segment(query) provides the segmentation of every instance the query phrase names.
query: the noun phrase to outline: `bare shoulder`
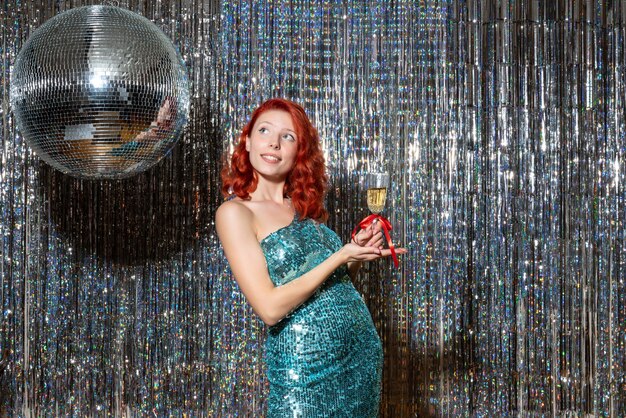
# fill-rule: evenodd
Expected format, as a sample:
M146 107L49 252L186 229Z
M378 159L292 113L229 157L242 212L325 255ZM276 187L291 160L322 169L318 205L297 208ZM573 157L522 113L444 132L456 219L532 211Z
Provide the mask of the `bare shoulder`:
M219 224L227 224L231 225L236 224L242 224L251 226L253 224L254 214L247 206L240 201L232 199L221 204L216 213L216 225L219 229Z
M219 220L221 218L226 220L234 217L239 218L243 217L252 219L253 213L249 208L240 201L234 199L232 200L226 201L219 206L216 213L216 220Z
M238 282L244 283L258 277L258 271L263 268L264 258L261 248L256 238L254 227L254 212L243 203L234 199L221 204L216 213L216 231L227 259Z

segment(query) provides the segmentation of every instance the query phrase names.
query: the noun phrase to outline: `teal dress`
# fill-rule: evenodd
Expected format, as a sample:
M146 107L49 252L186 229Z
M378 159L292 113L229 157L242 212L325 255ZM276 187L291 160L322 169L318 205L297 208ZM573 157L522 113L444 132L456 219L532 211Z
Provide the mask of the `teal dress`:
M312 297L277 324L269 328L265 349L265 358L270 389L267 418L357 417L362 418L378 416L380 397L382 361L382 346L368 310L362 298L351 282L345 265L336 270L315 293ZM341 247L342 243L336 234L326 226L310 219L294 220L291 224L274 232L260 242L271 279L277 287L300 276L318 265Z

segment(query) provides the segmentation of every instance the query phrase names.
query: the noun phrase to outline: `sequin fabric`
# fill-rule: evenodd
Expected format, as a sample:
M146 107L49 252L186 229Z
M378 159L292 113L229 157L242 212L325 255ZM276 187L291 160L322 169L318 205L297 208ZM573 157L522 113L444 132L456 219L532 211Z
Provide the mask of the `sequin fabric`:
M335 271L316 292L313 296L284 319L269 329L265 354L270 391L267 418L304 417L377 417L379 407L382 364L382 346L368 310L361 296L351 282L345 265ZM307 272L319 264L340 248L342 244L337 235L327 227L310 219L295 220L289 225L274 232L261 241L271 279L278 286L285 284Z

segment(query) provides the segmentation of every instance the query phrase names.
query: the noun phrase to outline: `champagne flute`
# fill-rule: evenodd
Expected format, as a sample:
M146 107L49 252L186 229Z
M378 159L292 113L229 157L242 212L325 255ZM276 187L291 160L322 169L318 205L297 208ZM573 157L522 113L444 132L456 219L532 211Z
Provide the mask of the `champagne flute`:
M379 214L384 210L387 199L387 190L389 187L389 173L383 172L366 173L364 180L364 187L367 191L367 206L372 213L364 219L356 226L352 232L352 239L354 239L354 234L358 228L364 229L376 222L380 222L382 231L385 235L389 249L393 258L393 264L398 268L398 258L390 235L391 227L390 221Z
M398 268L399 264L393 243L390 236L391 226L389 220L380 215L385 206L390 179L389 173L385 172L373 172L366 174L364 179L367 198L367 205L372 214L365 218L354 230L352 235L353 237L357 228L365 229L374 222L381 222L381 227L392 255L395 267Z
M385 172L375 172L366 174L365 184L367 192L367 204L370 211L375 214L380 214L385 206L389 181L389 174Z

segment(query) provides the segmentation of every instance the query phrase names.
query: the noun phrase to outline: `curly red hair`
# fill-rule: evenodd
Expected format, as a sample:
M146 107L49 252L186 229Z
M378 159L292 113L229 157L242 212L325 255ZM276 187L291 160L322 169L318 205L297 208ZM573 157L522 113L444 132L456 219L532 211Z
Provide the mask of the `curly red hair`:
M327 188L328 179L325 167L325 163L318 132L312 124L301 106L289 100L276 98L264 101L254 112L242 131L230 161L226 160L221 172L222 184L222 192L225 197L235 195L246 201L257 186L258 178L250 162L248 153L246 149L246 141L256 121L261 114L269 110L281 110L290 113L298 141L298 149L294 165L286 180L284 188L284 195L291 197L293 205L300 217L313 219L322 222L327 221L328 215L323 202Z

